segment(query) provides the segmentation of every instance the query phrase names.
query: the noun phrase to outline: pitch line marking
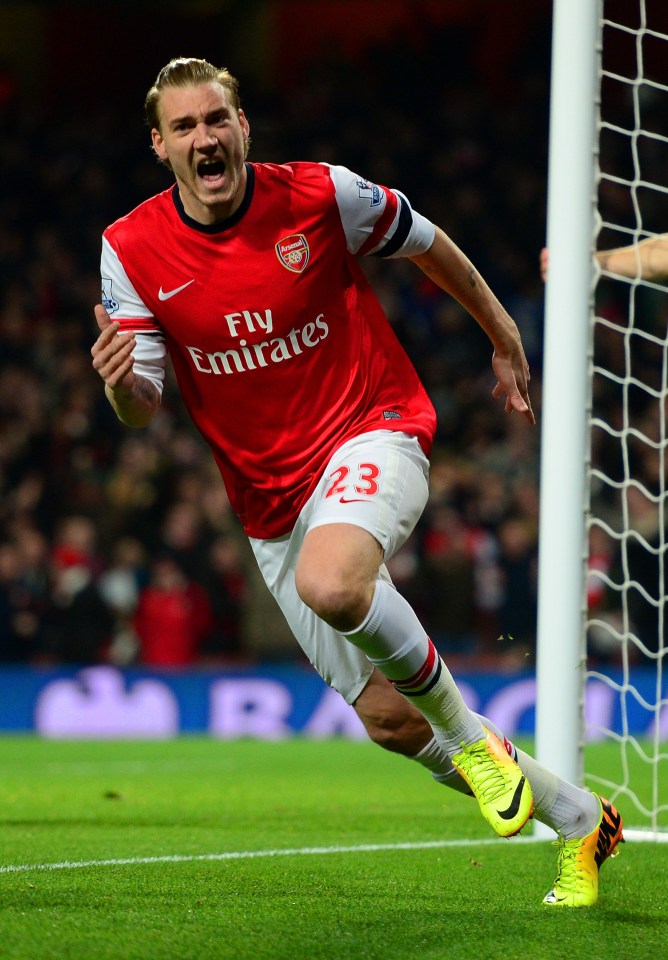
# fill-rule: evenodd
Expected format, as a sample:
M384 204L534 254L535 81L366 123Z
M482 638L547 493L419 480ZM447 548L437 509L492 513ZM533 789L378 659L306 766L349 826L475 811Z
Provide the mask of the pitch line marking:
M392 844L366 844L346 846L326 846L248 851L232 851L215 854L195 854L106 859L83 861L66 861L37 864L0 865L0 874L21 873L33 871L52 871L99 867L144 865L166 863L211 862L291 856L300 856L412 850L440 849L485 846L503 843L501 837L488 838L396 843ZM626 839L636 842L651 842L668 843L668 833L631 828L624 831ZM513 845L545 842L540 837L529 836L512 838Z
M37 864L0 865L0 874L17 873L35 871L50 871L112 866L125 866L167 863L209 862L288 856L300 856L376 852L402 850L415 850L438 849L498 844L503 842L500 837L488 838L396 843L392 844L366 844L347 846L328 846L249 851L233 851L215 854L169 855L149 857L118 858L83 861L66 861ZM512 839L513 844L538 842L532 837L516 837Z

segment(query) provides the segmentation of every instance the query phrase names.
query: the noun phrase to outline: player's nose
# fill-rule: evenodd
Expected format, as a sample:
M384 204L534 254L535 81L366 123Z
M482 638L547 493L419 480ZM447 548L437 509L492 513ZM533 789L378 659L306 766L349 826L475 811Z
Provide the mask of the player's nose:
M193 143L196 149L201 149L205 150L215 148L217 145L217 140L211 128L204 124L198 124L195 130L195 137Z

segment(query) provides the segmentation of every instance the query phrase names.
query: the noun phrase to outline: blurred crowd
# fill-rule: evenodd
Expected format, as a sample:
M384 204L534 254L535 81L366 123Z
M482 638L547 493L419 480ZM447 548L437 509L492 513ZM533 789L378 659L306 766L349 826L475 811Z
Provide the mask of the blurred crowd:
M298 658L300 653L262 582L207 448L189 424L170 372L160 413L148 430L132 431L117 422L89 360L95 332L92 305L98 301L100 236L105 226L171 180L151 157L140 116L117 116L111 103L82 118L66 111L46 125L38 112L14 110L11 81L0 87L0 118L7 133L0 147L0 661L48 664L101 662L171 666L240 663ZM420 49L371 50L359 63L320 58L297 87L267 94L230 63L242 80L242 100L252 126L251 160L309 159L341 163L370 179L404 191L415 208L439 224L471 258L520 326L533 372L532 398L539 414L543 290L537 266L545 229L549 38L547 32L527 42L501 86L495 90L472 68L466 38L435 36ZM367 260L364 265L395 328L427 386L439 416L428 507L412 539L389 564L393 579L416 608L438 646L451 662L513 670L533 666L536 622L539 431L492 399L491 347L472 319L407 262Z

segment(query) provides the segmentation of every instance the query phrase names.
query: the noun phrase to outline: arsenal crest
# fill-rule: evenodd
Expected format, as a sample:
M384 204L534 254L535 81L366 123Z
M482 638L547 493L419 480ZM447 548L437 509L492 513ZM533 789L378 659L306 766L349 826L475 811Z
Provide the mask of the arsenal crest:
M276 252L280 261L285 267L293 272L300 273L304 270L308 263L310 252L308 243L304 235L301 234L297 235L292 235L282 239L275 246Z

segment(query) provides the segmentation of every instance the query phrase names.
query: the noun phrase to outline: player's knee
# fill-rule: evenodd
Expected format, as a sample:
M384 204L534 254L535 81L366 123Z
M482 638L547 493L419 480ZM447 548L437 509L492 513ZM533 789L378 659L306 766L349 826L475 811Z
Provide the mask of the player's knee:
M296 589L302 601L314 611L316 615L336 629L343 632L355 630L365 618L370 602L369 592L364 585L353 580L342 578L331 572L324 574L314 571L297 570Z

